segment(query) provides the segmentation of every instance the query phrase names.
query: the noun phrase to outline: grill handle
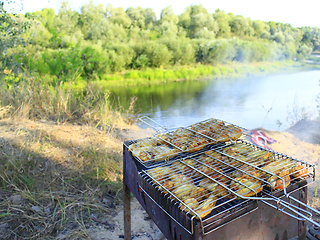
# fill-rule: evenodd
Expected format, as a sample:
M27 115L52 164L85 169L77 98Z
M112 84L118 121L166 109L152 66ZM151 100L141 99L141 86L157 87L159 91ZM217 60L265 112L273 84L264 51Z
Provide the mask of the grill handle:
M317 210L311 207L297 199L289 195L288 198L302 205L307 208L313 212L318 213L316 214L320 215L320 211Z
M152 119L147 116L143 116L139 118L139 121L147 125L152 128L158 133L162 132L164 130L166 131L164 132L169 132L169 129L162 125L158 123ZM164 129L161 131L160 129Z
M283 213L291 217L300 221L308 221L313 224L319 227L320 227L320 224L312 220L312 213L299 207L285 201L281 199L271 196L270 195L271 198L266 200L262 200L263 198L261 200L261 201L269 206L274 208ZM290 196L288 196L288 198L295 201L300 204L307 207L310 210L314 212L320 214L318 213L320 212L313 208ZM277 205L274 205L268 202L269 200L275 201ZM287 209L294 213L294 214L291 213L286 210ZM297 216L293 215L296 214ZM303 212L305 213L300 213Z

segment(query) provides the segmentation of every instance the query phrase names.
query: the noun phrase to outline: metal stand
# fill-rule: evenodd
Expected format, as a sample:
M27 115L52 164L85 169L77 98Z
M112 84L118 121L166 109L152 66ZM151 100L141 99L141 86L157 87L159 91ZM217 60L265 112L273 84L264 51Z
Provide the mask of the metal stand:
M131 240L131 207L130 190L124 180L123 185L123 199L124 217L124 240Z
M125 156L126 151L127 153L125 146L123 148L123 199L124 219L124 240L131 240L131 192L127 184L126 183L128 179L127 164L127 160Z

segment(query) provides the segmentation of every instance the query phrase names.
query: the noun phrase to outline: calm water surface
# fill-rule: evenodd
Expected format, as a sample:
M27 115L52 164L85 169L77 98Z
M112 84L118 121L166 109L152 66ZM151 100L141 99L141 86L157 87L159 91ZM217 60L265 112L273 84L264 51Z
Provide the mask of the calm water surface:
M316 99L320 92L319 82L320 78L320 70L316 70L294 73L288 73L263 77L253 77L234 79L215 79L203 81L166 83L161 85L143 86L124 88L115 88L111 90L116 100L116 104L120 104L124 109L127 109L132 96L138 97L135 107L135 111L142 115L147 115L159 123L170 128L188 125L211 117L221 119L234 124L250 129L261 127L271 130L283 130L290 126L291 116L294 115L295 109L300 115L302 107L314 117L317 115L317 103Z

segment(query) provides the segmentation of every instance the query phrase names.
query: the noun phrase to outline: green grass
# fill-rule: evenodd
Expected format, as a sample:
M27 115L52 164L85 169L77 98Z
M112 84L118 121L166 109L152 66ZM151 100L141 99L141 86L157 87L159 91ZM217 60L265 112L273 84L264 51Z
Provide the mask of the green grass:
M196 64L192 66L182 66L165 69L160 68L156 69L131 70L121 73L117 73L113 75L108 75L96 82L97 85L105 88L109 86L122 86L135 85L159 83L165 82L187 80L197 80L210 77L219 77L240 76L248 74L266 74L292 67L302 66L300 62L285 61L284 62L242 63L232 63L221 65L208 65Z

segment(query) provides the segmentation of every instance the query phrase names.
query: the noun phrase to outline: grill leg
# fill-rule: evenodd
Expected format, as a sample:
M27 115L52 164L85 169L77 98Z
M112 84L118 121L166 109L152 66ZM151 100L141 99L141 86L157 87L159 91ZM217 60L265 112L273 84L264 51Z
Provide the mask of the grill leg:
M124 180L123 183L123 191L124 195L123 198L124 216L124 240L131 240L131 209L130 194L130 190L128 186L126 184Z

